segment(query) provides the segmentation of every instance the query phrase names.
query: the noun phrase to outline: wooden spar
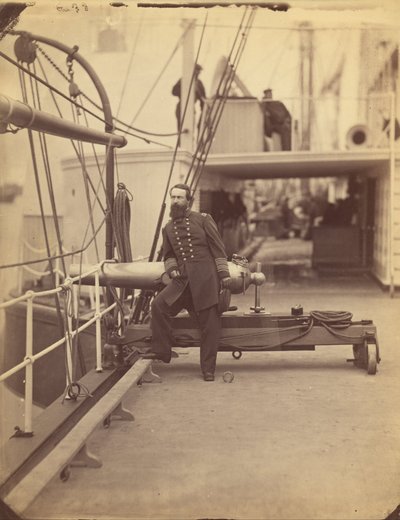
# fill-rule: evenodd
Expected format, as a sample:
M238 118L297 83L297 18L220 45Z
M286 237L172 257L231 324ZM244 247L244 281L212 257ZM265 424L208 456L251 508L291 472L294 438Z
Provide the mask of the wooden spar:
M121 147L125 146L127 142L124 136L120 136L88 128L82 125L67 121L45 112L37 110L24 103L20 102L0 93L0 123L10 123L18 127L27 128L49 134L71 139L76 139L87 142L117 147Z

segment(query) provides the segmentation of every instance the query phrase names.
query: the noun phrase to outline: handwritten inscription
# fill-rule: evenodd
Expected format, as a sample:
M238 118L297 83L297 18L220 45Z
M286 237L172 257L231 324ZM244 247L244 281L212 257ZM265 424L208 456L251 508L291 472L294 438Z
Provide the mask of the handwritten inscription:
M85 3L72 3L70 7L65 5L57 5L56 9L57 9L58 12L74 12L78 13L82 10L83 11L88 11L88 5Z
M59 4L56 7L57 11L62 13L65 12L74 12L78 13L81 11L88 11L88 7L87 3L74 3L66 5L64 3L63 5ZM128 5L122 2L111 2L110 5L112 7L128 7ZM30 4L32 5L35 3L33 2Z

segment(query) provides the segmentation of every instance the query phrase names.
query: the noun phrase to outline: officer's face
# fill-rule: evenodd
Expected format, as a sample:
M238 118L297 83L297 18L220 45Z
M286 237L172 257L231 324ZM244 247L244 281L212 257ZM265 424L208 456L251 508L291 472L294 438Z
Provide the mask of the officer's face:
M185 190L180 188L173 188L170 195L171 199L171 207L179 207L184 208L188 207L189 202L187 199Z

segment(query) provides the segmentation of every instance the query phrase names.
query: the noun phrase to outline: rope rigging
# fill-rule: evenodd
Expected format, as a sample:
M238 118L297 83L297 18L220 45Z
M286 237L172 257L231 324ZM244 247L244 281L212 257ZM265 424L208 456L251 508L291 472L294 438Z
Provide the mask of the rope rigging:
M254 20L256 10L252 9L248 17L247 21L245 21L246 11L245 11L235 38L234 44L228 57L223 75L222 75L218 86L217 91L210 108L206 114L205 121L191 165L187 174L185 182L189 184L194 194L196 192L212 142L222 115L224 106L246 43L249 32ZM242 37L236 49L235 48L240 33ZM245 26L241 34L243 24Z
M130 240L130 220L131 216L130 203L133 199L132 195L123 183L119 182L117 188L118 188L115 196L114 203L113 219L114 221L116 246L120 262L132 262L132 254Z
M180 129L176 142L169 172L159 213L148 261L150 262L154 261L157 246L166 208L166 202L174 168L182 131ZM135 323L143 323L149 314L150 310L150 303L153 296L154 295L152 291L144 291L142 290L137 299L134 311L131 316L131 321ZM195 77L195 70L202 43L208 15L207 13L205 19L197 53L190 80L189 87L189 93L192 88ZM182 129L189 101L189 95L186 100L182 116L182 120L181 129ZM189 30L190 25L188 25L184 34ZM160 258L160 254L159 252L157 259L158 261Z
M113 120L136 132L139 132L143 134L164 137L176 136L178 132L170 132L166 133L152 132L147 130L143 130L126 123L117 117L113 117ZM70 79L60 68L44 49L35 41L35 47L58 73L70 84ZM0 57L10 62L28 75L35 75L33 73L11 58L2 52L0 52ZM48 82L46 77L45 83L40 77L35 77L38 81L43 83L49 90L56 93L67 100L66 95ZM102 111L101 106L84 93L79 90L79 94L92 104L96 108L100 111ZM76 105L100 121L106 124L106 121L100 116L81 106ZM177 45L167 63L165 67L168 65L175 53L184 35L182 35ZM67 63L72 63L73 57L73 53L67 57ZM162 73L157 79L151 90L155 88L162 75ZM128 134L146 141L147 140L135 134ZM10 31L10 34L18 35L18 33L14 31ZM147 141L156 144L162 144L155 141ZM127 131L120 128L115 127L116 130ZM74 49L76 53L78 49L76 45ZM136 114L135 119L138 114Z
M77 107L83 110L99 121L105 124L108 122L105 119L91 111L75 101L71 101L69 97L61 91L46 81L39 77L5 54L0 50L0 57L4 59L18 68L23 72L28 75L32 77L44 85L49 89ZM169 146L159 142L145 138L136 134L127 132L119 128L114 128L121 131L123 131L126 135L130 135L134 137L147 143L158 144L158 145L170 148ZM94 104L97 109L98 105Z
M32 163L37 192L41 218L44 235L45 244L47 252L47 256L50 257L51 253L50 244L47 227L45 219L42 192L40 182L39 171L36 154L32 130L28 127L28 138L31 151ZM65 331L65 327L61 310L60 302L57 294L55 294L54 299L57 317L61 335L64 335ZM21 89L23 98L27 103L28 95L24 76L19 72ZM55 285L56 277L52 261L50 259L49 264L50 272L53 285ZM34 101L34 91L32 87L32 95Z
M147 135L151 135L161 137L170 137L178 135L178 132L162 133L150 131L145 130L138 128L126 123L114 115L113 121L123 125L124 126L129 129ZM65 80L69 82L69 78L57 65L54 61L44 50L37 42L36 44L36 48L49 62L54 68ZM124 95L127 82L128 74L129 70L131 66L134 53L137 43L137 38L136 38L132 52L126 75L123 89L120 98L122 100ZM79 90L79 94L99 110L101 110L100 105L93 100L87 95L83 92ZM125 132L127 131L115 126L115 129ZM117 114L119 113L120 109L121 101L117 110ZM132 135L136 137L135 134L127 134ZM181 36L180 41L183 40ZM175 50L173 54L175 54Z
M255 15L255 10L246 8L232 45L223 75L221 76L216 95L205 111L204 123L198 137L197 144L187 176L186 182L191 186L193 193L196 192L213 139L238 65L246 43L247 37ZM113 206L109 213L105 210L106 218L110 218L113 226L115 243L120 261L132 261L132 253L130 249L130 242L124 239L130 235L129 224L130 212L128 195L125 186L119 183ZM104 122L104 118L100 118L84 107L82 98L89 99L86 95L81 92L75 83L72 69L73 55L67 57L68 75L64 74L60 68L57 69L69 83L69 100L73 109L74 119L78 121L83 112L84 116L91 115ZM165 211L165 203L169 190L179 144L180 131L175 147L171 167L166 185L164 197L149 260L153 261L155 257L161 226ZM88 207L90 206L89 190L96 192L87 171L82 144L76 145L76 154L80 158ZM195 62L197 65L207 21L206 17L202 32ZM182 128L188 108L189 100L187 97L182 116ZM94 240L96 236L92 213L90 213L90 224ZM149 307L145 304L136 306L140 315L141 311L145 309L144 318ZM48 87L48 81L38 80L36 70L30 76ZM189 91L193 86L195 78L193 69L189 87ZM49 89L53 97L55 93L59 93L58 89L53 87ZM175 53L179 44L177 44L167 64ZM165 66L157 80L158 81L165 69ZM42 53L48 59L52 58ZM131 126L121 122L122 125ZM22 72L26 72L22 66ZM83 243L86 239L86 232ZM147 100L148 96L142 106Z
M41 148L45 173L47 182L48 190L52 211L59 252L62 250L62 242L56 205L51 171L50 167L46 135L40 132L38 133ZM34 107L41 110L41 105L39 91L37 82L34 84L35 92L33 90L32 78L31 77L32 93L34 101ZM66 271L65 261L63 257L61 260L64 274ZM33 67L36 74L35 64L33 62ZM35 93L36 95L36 105L35 103Z
M90 186L102 212L105 214L106 212L105 208L103 207L101 199L98 196L98 189L100 188L95 189L91 180L83 163L81 154L79 151L77 146L71 138L70 142L80 163L83 172L87 177ZM92 149L95 155L97 167L100 174L100 181L104 190L106 194L106 190L102 176L101 170L95 150L93 143L92 145ZM50 90L50 94L53 101L59 117L63 118L63 115L52 90ZM41 69L41 71L47 82L47 76L45 70L41 61L38 56L38 63ZM87 128L89 126L87 119L85 111L84 114Z
M66 394L70 396L73 389L76 370L77 355L79 359L82 373L86 373L78 341L78 332L74 337L74 345L71 336L72 317L71 310L72 300L63 290L64 300L64 308L65 314L62 313L58 294L55 295L55 302L61 334L65 337L65 357L67 380ZM50 249L48 231L45 218L42 191L39 178L39 168L32 131L28 127L28 133L38 196L43 230L47 253L46 259L49 263L51 278L55 287L56 281L53 261L56 256L62 260L64 274L66 272L64 258L76 252L52 256ZM58 250L62 252L62 243L60 229L58 224L59 218L57 212L46 135L38 131L38 138L41 152L43 168L47 183L47 187L58 245ZM80 163L81 163L87 203L89 210L89 221L92 227L93 235L86 247L81 249L82 253L94 240L97 257L99 256L96 241L96 236L99 230L95 231L89 191L89 178L86 166L82 142L76 144L71 140L73 146ZM28 67L32 106L37 110L42 111L40 96L38 76L35 63L28 63ZM70 97L75 98L80 93L74 82L72 66L72 60L67 60L69 72ZM28 90L25 83L25 76L22 69L18 68L20 79L23 101L28 104ZM50 90L55 105L60 116L62 115L54 96L54 92ZM78 107L73 115L74 121L78 120L80 115ZM94 203L99 200L97 190ZM45 77L45 72L41 64L43 74ZM72 366L67 362L71 359ZM93 190L93 184L90 180L90 184ZM21 262L24 266L27 262Z
M18 262L10 264L1 265L0 269L6 269L25 266L26 265L32 265L44 262L58 259L71 257L84 252L88 250L89 247L93 242L105 223L105 216L97 228L94 236L84 245L79 249L74 250L69 252L61 253L56 255L52 255L38 259L21 262Z
M96 238L98 232L94 228L94 224L92 216L94 207L90 207L90 200L87 185L89 184L102 211L105 213L104 208L98 196L99 185L96 191L86 169L82 143L75 144L73 140L70 140L78 159L81 164L85 188L93 234L92 238L86 246L79 250L63 256L62 254L50 257L51 260L57 257L61 259L63 263L64 273L66 272L64 261L64 257L83 252L94 241L97 259L99 262L99 256ZM49 163L48 158L44 160L47 165L46 169L46 173L49 186L49 192L52 203L53 215L56 213L53 189L51 179ZM61 111L52 91L50 90L51 95L58 113L61 118L63 117ZM73 81L72 63L67 60L70 80ZM47 79L46 73L40 60L38 58L38 62L42 71L43 76ZM43 140L44 136L40 136L42 145L42 153L45 158L45 156L43 149ZM100 180L105 192L104 182L102 180L102 175L100 174ZM60 238L59 239L59 251L62 251L62 246ZM36 86L38 99L39 99L38 86ZM55 219L56 227L58 226L58 219ZM86 124L88 127L87 119L85 113ZM100 173L100 168L97 160L98 169ZM76 120L74 112L73 113L74 120ZM61 233L57 232L58 238ZM37 75L35 69L35 77Z
M191 186L193 195L197 188L221 115L241 56L252 24L255 16L255 10L246 8L236 33L229 55L224 73L221 78L218 86L217 93L206 116L201 133L198 138L197 145L185 182ZM166 200L169 190L176 159L180 138L179 134L176 144L160 210L150 254L149 261L154 261L166 207ZM132 318L133 323L142 323L147 317L150 306L150 301L153 296L152 291L141 291ZM207 20L206 16L189 85L189 93L194 81L195 68L199 57ZM183 108L181 128L183 128L189 101L189 95ZM157 255L157 261L161 260L161 251ZM190 181L190 176L194 168L194 173ZM240 34L242 37L239 42Z
M63 249L57 211L46 136L43 132L37 132L42 159L42 166L44 171L58 245L59 255L52 255L50 248L49 234L45 217L42 189L40 181L38 160L32 131L28 127L28 132L43 230L47 254L46 258L30 261L28 263L48 262L53 286L57 285L53 261L58 258L62 261L64 274L66 271L65 258L80 253L80 267L82 272L83 252L94 242L97 258L99 262L99 253L96 241L96 236L104 224L105 218L99 228L95 231L93 216L94 205L98 203L106 217L114 226L114 235L118 241L119 256L122 261L132 261L129 239L129 226L130 212L129 201L121 206L120 197L117 196L114 209L110 199L107 206L110 210L105 210L98 195L98 191L102 187L107 198L113 196L107 193L97 156L93 144L93 149L100 176L100 180L96 190L88 173L84 151L83 142L70 140L80 164L83 178L86 200L89 211L89 220L80 250L62 254ZM88 127L87 114L95 115L84 107L78 86L74 80L73 62L75 53L78 49L76 46L67 58L68 75L64 74L58 66L57 69L68 82L69 97L62 93L48 82L44 68L40 60L38 61L44 80L38 75L35 62L22 59L15 63L19 74L23 100L28 105L28 91L25 81L29 77L32 106L39 111L43 110L41 102L39 84L48 88L59 116L63 118L60 108L55 97L55 92L68 100L72 109L72 120L79 125L82 112ZM80 362L82 375L86 372L78 338L80 333L71 334L74 316L79 324L79 308L74 308L71 287L65 285L64 290L54 296L61 336L65 336L65 359L67 382L64 396L75 398L82 393L75 381L77 371L76 363ZM113 332L122 329L125 322L122 318L118 327L114 325L119 315L123 317L124 309L115 289L111 287L109 290L116 305L112 327ZM104 166L107 164L112 147L108 145ZM76 301L80 300L81 279L79 281ZM85 243L90 225L92 236L86 245ZM90 195L90 188L94 194L93 204ZM27 262L19 262L15 264L26 266ZM15 62L11 58L5 57L10 63ZM105 118L96 117L105 123ZM63 313L60 304L63 300ZM118 191L122 192L121 184ZM9 265L1 268L13 267ZM26 68L21 64L25 62Z
M253 330L248 333L225 336L219 347L235 350L244 351L261 351L279 349L281 346L289 344L302 338L309 334L315 326L322 326L335 337L345 340L352 344L359 342L365 335L354 335L344 334L338 331L345 329L356 323L352 321L353 314L347 311L316 311L310 311L309 316L301 318L303 322L297 325L285 327L275 327L271 330L265 329L256 332ZM262 344L247 346L233 344L225 341L251 338L253 341L255 337L262 338L271 335L276 335L288 333L294 331L299 332L285 339L279 338L278 342L271 344ZM198 344L198 340L189 335L175 336L177 346L185 346Z
M190 28L190 25L188 25L181 35L177 43L171 53L165 64L162 68L153 85L149 90L149 91L138 110L132 119L131 124L135 121L141 112L151 95L161 78L172 59L180 46Z
M130 236L130 231L131 209L130 204L133 200L133 196L122 182L118 182L116 195L114 199L113 214L114 230L115 228L114 236L118 257L120 262L132 262L132 256ZM123 334L125 326L123 306L121 302L125 301L128 295L135 293L131 290L121 289L118 297L115 289L113 293L114 297L117 301L117 307L114 313L114 322L117 322L118 316L120 312L120 328ZM132 297L131 303L134 302Z
M100 166L95 148L93 144L91 145L96 162L98 170L100 174L98 186L96 190L87 171L85 159L83 151L83 145L79 142L77 146L71 139L71 141L78 159L81 165L87 201L89 212L90 224L92 228L97 261L100 261L96 238L97 234L94 229L93 215L94 205L91 206L88 188L88 183L91 188L95 197L95 201L97 201L103 213L107 214L98 195L99 188L102 187L107 198L107 192L103 178L103 174L100 170ZM76 99L80 94L79 88L77 86L74 81L74 77L72 57L74 53L68 55L66 62L68 67L68 77L64 75L62 76L69 80L70 89L69 87L70 98ZM80 113L79 107L74 112L74 106L72 103L72 112L74 121L79 121ZM60 110L52 92L51 94L60 116L62 117L61 110ZM87 127L89 126L85 110L83 113ZM43 67L40 62L43 74L47 78ZM81 106L83 106L83 102L81 101ZM74 48L75 52L78 48Z
M93 210L91 207L91 203L89 189L89 184L88 179L90 178L87 172L85 157L83 151L83 146L82 142L78 142L77 147L79 150L79 156L81 157L82 173L83 180L85 192L87 206L89 211L89 220L93 236L95 232L95 225L93 215ZM94 244L97 262L99 262L100 258L97 241L95 238ZM73 116L75 120L79 122L79 114L77 110L75 114L73 109Z
M80 254L80 261L79 259L80 272L82 268L83 254L89 247L91 243L94 243L97 261L99 263L99 255L96 237L105 222L107 217L107 213L98 195L100 187L102 186L107 199L107 193L103 178L104 168L101 170L94 144L91 145L95 158L99 175L99 182L96 190L87 171L84 156L82 143L81 142L78 151L78 145L72 140L70 140L81 166L81 170L83 177L90 222L93 234L91 238L86 246L83 245L87 232L87 228L81 249L73 251L71 255ZM94 228L93 213L95 204L97 202L105 217L96 231ZM92 206L90 202L90 196L87 187L89 183L95 197ZM54 96L53 92L51 92L52 97L59 114L62 118L62 115ZM78 333L74 340L79 353L79 346ZM78 300L80 299L81 289L81 284L79 281L78 288ZM73 79L72 70L72 64L69 64L70 77ZM85 111L84 115L87 127L89 127ZM74 110L72 105L73 118L75 118ZM103 288L103 296L105 296L105 292Z
M149 257L149 261L153 261L154 258L161 229L162 222L164 217L166 206L166 201L168 194L174 169L178 149L182 132L180 131L177 138L169 172L165 188L161 207L153 241ZM206 14L198 49L189 84L189 93L193 86L195 78L195 71L203 40L208 14ZM185 103L182 115L181 129L182 130L188 106L189 100L189 96L188 96Z
M213 113L213 107L216 106L217 96L208 112L207 123L203 129L202 136L200 137L196 152L194 155L191 168L189 175L193 169L193 165L197 162L197 166L191 183L195 191L200 177L202 167L204 164L211 142L213 133L215 133L215 121L218 120L219 111L217 110ZM74 58L74 54L78 49L76 46L67 58L67 62L69 69L67 76L48 54L35 41L35 46L45 58L70 85L70 99L71 103L75 106L76 110L82 109L86 115L86 113L90 114L98 119L105 121L92 112L86 109L82 103L77 103L76 100L78 93L83 97L86 94L81 93L74 83L71 71L72 62ZM49 85L48 80L44 81L36 75L36 71L33 73L18 64L21 70L48 87L54 99L54 92L66 98L66 96L56 88ZM171 56L168 58L167 63L163 68L163 72L177 50L189 27L187 27L172 51ZM225 87L219 94L223 100L232 80L232 74L228 74L225 83ZM231 50L231 56L233 52L243 25L244 15ZM208 138L204 138L205 129L210 130ZM88 181L93 192L94 187L88 176ZM0 55L12 62L12 60L1 53ZM83 171L87 174L83 161L82 160ZM154 251L150 255L151 261L154 257ZM76 150L77 155L80 157L83 155ZM63 259L65 255L56 255ZM230 65L234 70L235 63ZM191 85L194 79L192 74ZM87 192L87 185L85 180L85 186ZM203 28L203 36L206 23ZM188 108L186 103L185 110ZM169 188L167 185L166 193ZM207 153L204 152L207 147ZM222 84L223 78L220 79ZM199 52L201 46L200 41ZM237 56L240 54L237 51ZM162 73L158 76L161 77ZM175 157L173 163L175 162Z
M64 293L64 306L65 314L63 315L59 304L58 295L56 298L57 311L61 329L61 322L66 340L65 359L67 379L67 385L66 392L71 398L71 388L73 388L76 372L77 357L81 366L81 373L86 373L83 357L80 352L79 335L77 332L72 342L71 338L72 316L70 313L70 307L72 304L72 298L66 298ZM46 135L39 132L39 141L40 143L49 196L51 204L58 245L58 250L62 251L62 243L57 214L54 191L47 146ZM79 142L74 148L83 166L82 170L86 197L89 210L89 220L92 227L93 237L97 259L99 262L99 256L94 225L93 215L88 186L88 177L85 162L82 143ZM40 110L42 109L39 92L38 82L33 83L32 77L30 77L32 96L34 106ZM55 287L55 279L51 262L50 263L50 270L52 274L53 284ZM61 257L63 268L63 272L66 273L66 268L64 257ZM70 64L69 71L72 83L73 79L72 64ZM69 370L68 359L71 359L71 366ZM80 296L80 285L79 283L78 300ZM33 67L36 76L35 63Z

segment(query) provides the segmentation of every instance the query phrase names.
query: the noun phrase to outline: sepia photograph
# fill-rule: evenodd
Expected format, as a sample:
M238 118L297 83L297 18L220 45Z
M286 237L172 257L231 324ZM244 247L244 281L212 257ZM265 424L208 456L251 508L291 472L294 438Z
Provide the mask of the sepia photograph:
M400 5L397 0L183 1L41 0L0 4L0 520L400 520L400 196Z

